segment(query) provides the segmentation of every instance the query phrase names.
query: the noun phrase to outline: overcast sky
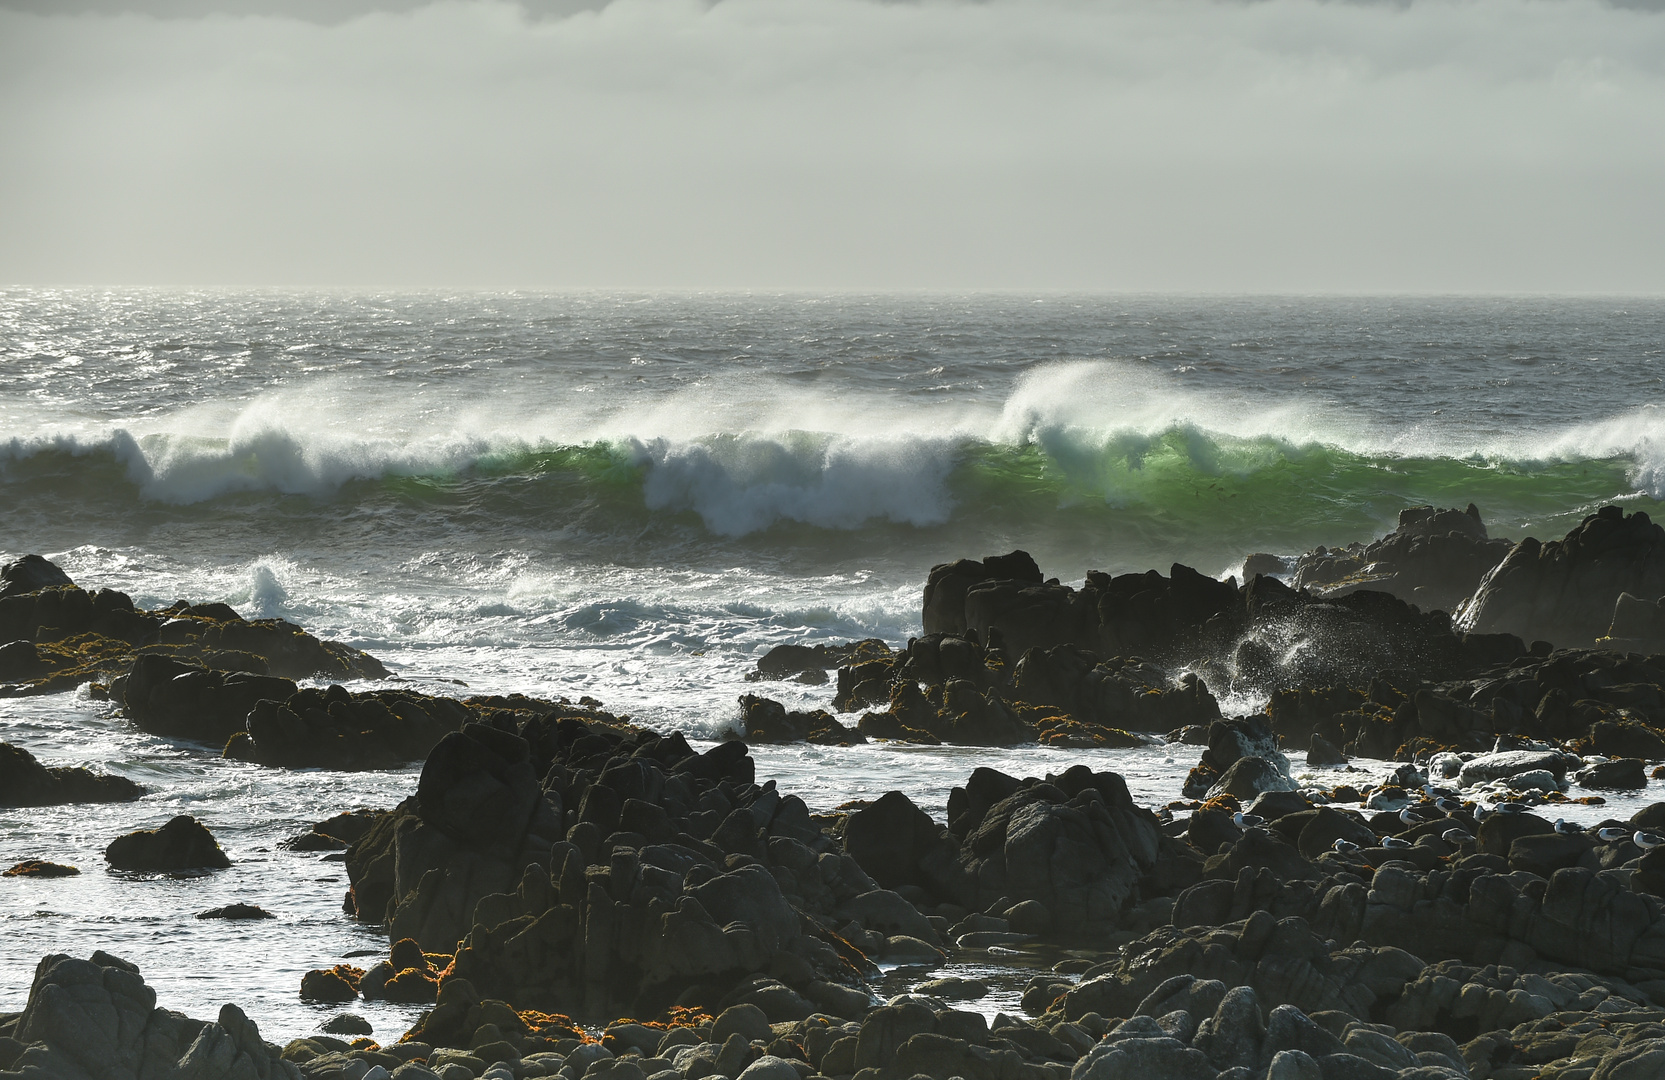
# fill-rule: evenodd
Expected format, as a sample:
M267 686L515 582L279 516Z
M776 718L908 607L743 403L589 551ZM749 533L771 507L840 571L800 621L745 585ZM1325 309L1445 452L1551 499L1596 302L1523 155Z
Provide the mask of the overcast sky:
M614 0L0 0L0 283L542 288L833 288L1665 293L1665 14L1654 0L1413 0L1409 3L1205 0Z

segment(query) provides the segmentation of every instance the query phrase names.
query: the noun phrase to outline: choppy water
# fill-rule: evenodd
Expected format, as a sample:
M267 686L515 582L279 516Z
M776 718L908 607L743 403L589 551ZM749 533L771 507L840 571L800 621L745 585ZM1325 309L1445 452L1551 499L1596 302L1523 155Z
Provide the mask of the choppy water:
M0 557L45 552L87 586L123 588L143 605L225 599L247 614L280 615L369 650L438 691L591 695L646 722L710 739L733 721L745 671L768 646L878 636L899 644L918 630L920 588L932 562L1026 547L1056 576L1187 564L1226 574L1252 551L1290 552L1379 535L1408 503L1479 504L1495 535L1553 537L1608 500L1655 511L1665 494L1665 301L1294 300L1043 297L701 297L110 293L0 291ZM0 734L51 763L90 763L153 785L138 804L0 813L0 862L39 856L81 865L80 878L0 884L0 1009L19 1008L40 954L105 948L138 962L169 1006L208 1016L226 999L245 1005L270 1037L302 1034L326 1015L297 1001L300 973L378 942L340 916L341 864L279 850L276 842L343 808L390 805L414 788L415 772L346 775L259 769L139 734L92 701L69 697L0 701ZM759 749L760 771L821 809L898 786L939 814L949 789L979 763L1033 775L1082 760L1126 773L1136 797L1154 805L1174 798L1194 748L1091 752L868 747ZM236 860L233 869L201 880L129 879L101 868L105 842L184 810L208 822ZM194 912L235 900L260 903L281 917L259 925L196 921ZM825 705L831 689L775 683L766 691L793 704ZM380 1032L400 1031L408 1009L365 1005Z

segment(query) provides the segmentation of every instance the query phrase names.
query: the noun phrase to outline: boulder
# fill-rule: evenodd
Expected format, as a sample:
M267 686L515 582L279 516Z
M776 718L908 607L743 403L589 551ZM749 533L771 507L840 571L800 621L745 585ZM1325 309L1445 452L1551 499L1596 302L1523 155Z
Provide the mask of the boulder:
M60 567L39 555L27 554L0 567L0 599L62 586L73 586L73 581Z
M263 920L277 918L274 914L256 905L239 902L206 910L198 913L196 917L200 919L252 920Z
M1017 782L1011 793L979 813L970 795L950 798L950 813L956 830L966 830L954 874L942 891L965 908L983 910L1003 896L1013 903L1036 900L1048 914L1052 930L1085 934L1115 923L1158 858L1160 834L1153 814L1134 805L1120 776L1075 766L1060 776ZM965 806L958 817L953 814L957 802ZM1005 784L984 783L997 791Z
M1463 786L1500 779L1535 771L1547 771L1559 779L1580 763L1576 758L1558 751L1511 750L1477 756L1465 762L1461 767L1460 782Z
M810 712L790 711L776 701L748 694L739 698L740 724L739 737L749 743L777 743L808 742L820 745L852 745L867 741L859 731L840 724L833 715L824 710Z
M1648 783L1644 762L1638 758L1616 758L1590 765L1579 772L1576 777L1578 783L1585 788L1631 790L1644 788Z
M1243 757L1233 763L1208 791L1208 798L1228 794L1247 804L1263 793L1295 790L1298 785L1286 770L1281 769L1273 762L1259 757Z
M845 824L843 841L844 849L875 882L889 890L908 885L925 886L930 876L921 869L921 863L929 857L945 850L950 859L956 846L946 830L918 808L901 791L890 791L869 805L851 814Z
M137 830L116 838L106 847L105 858L113 869L136 871L179 871L203 869L222 869L230 866L230 860L206 827L189 815L178 815L156 830Z
M46 956L37 967L25 1009L17 1019L14 1036L22 1051L7 1067L7 1075L120 1080L169 1077L184 1080L301 1080L297 1065L281 1059L278 1048L264 1042L255 1023L233 1004L223 1006L216 1021L205 1023L156 1006L155 996L133 964L99 951L87 960L77 960L61 954Z

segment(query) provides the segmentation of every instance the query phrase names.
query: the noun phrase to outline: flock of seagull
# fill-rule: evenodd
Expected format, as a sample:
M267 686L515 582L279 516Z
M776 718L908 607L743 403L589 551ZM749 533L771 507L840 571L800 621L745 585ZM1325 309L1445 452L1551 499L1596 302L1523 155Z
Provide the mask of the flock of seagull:
M1562 835L1583 835L1593 831L1596 838L1605 844L1629 839L1639 849L1646 851L1665 845L1665 837L1650 831L1608 826L1592 830L1558 818L1554 824L1555 832ZM1413 827L1443 818L1452 819L1466 811L1465 804L1455 798L1426 791L1434 811L1406 805L1397 815L1407 826ZM1519 814L1529 809L1525 803L1509 801L1498 803L1492 810L1476 805L1471 817L1477 823L1494 813ZM1458 846L1474 842L1477 836L1459 822L1438 834L1441 839ZM1240 811L1234 814L1233 821L1239 828L1250 829L1266 825L1264 817ZM1387 849L1410 848L1413 842L1391 834L1381 838L1380 846ZM1360 844L1339 837L1331 847L1338 853L1345 854L1360 850Z

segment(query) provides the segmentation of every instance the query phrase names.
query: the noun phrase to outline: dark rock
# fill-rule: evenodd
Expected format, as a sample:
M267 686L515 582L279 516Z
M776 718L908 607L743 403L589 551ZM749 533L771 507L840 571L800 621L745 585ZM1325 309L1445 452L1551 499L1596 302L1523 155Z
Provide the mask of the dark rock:
M966 812L954 820L968 829L953 875L941 875L955 885L945 888L964 907L982 911L1001 896L1013 901L1036 900L1051 914L1051 927L1079 933L1092 926L1114 921L1158 858L1159 834L1153 814L1134 806L1121 777L1077 766L1046 782L1027 781L976 819Z
M860 732L840 724L832 715L824 710L810 712L788 711L778 702L748 694L739 699L741 714L741 738L750 743L774 743L809 742L821 745L853 745L867 741Z
M1396 530L1369 544L1306 553L1297 561L1293 581L1296 588L1311 590L1315 595L1329 597L1360 590L1382 591L1424 608L1452 611L1475 592L1485 574L1505 558L1513 545L1507 540L1490 540L1477 508L1471 504L1466 510L1413 507L1400 511Z
M274 919L275 915L258 906L240 902L199 912L196 917L200 919L256 920Z
M1605 636L1596 641L1597 646L1619 652L1653 654L1665 653L1665 598L1649 600L1622 591L1614 605L1611 623Z
M1608 633L1620 594L1655 597L1665 594L1665 532L1641 511L1627 515L1617 505L1603 507L1558 541L1522 540L1487 576L1457 618L1461 630L1512 633L1526 640L1544 639L1565 647L1589 647Z
M79 875L79 871L77 867L40 860L31 859L20 862L6 869L0 876L53 878Z
M1523 836L1513 841L1506 852L1511 870L1523 870L1547 879L1557 870L1578 864L1582 856L1594 846L1592 840L1584 834L1567 835L1551 832Z
M229 867L230 861L208 830L194 818L187 815L178 815L156 830L139 830L116 838L106 847L105 858L113 868L121 870L148 871L176 871L198 869L219 869Z
M1293 791L1298 786L1287 771L1267 759L1255 757L1242 757L1232 764L1208 791L1210 797L1227 793L1246 803L1266 792Z
M849 817L844 829L844 848L880 886L891 889L906 885L926 885L928 880L920 868L921 861L944 846L946 830L918 808L900 791L892 791ZM947 837L947 849L951 856L955 846Z
M142 786L122 776L96 774L82 767L46 767L25 750L7 743L0 743L0 806L13 807L47 806L69 803L119 802L136 800L146 792Z
M1332 849L1337 840L1345 840L1363 847L1374 847L1377 843L1376 833L1356 814L1325 806L1317 809L1313 817L1304 823L1296 842L1298 850L1307 858L1314 859Z
M1595 789L1616 789L1631 790L1643 788L1648 784L1643 760L1636 758L1620 758L1597 763L1584 769L1577 774L1577 782L1583 787Z
M1309 748L1306 760L1309 766L1320 767L1345 765L1349 762L1345 754L1322 736L1314 734L1309 743Z
M62 586L73 586L73 581L60 567L39 555L29 554L0 567L0 599Z
M1638 758L1657 761L1665 758L1665 735L1643 724L1632 721L1616 721L1603 719L1590 726L1586 745L1588 751L1612 758Z
M25 1009L16 1020L13 1036L25 1049L9 1067L26 1076L91 1078L101 1080L138 1076L209 1078L295 1076L290 1065L279 1060L276 1049L262 1041L257 1026L234 1005L223 1005L216 1022L204 1023L155 1006L155 993L145 983L134 965L99 951L86 961L57 954L45 957L37 967Z
M976 584L988 581L1009 581L1041 586L1043 580L1039 568L1026 552L1015 551L1008 555L987 557L980 562L965 559L932 567L928 577L923 596L924 628L926 634L947 633L961 635L967 630L966 593Z
M318 1029L330 1034L356 1036L373 1034L373 1027L367 1020L355 1014L349 1013L341 1013L322 1023Z

